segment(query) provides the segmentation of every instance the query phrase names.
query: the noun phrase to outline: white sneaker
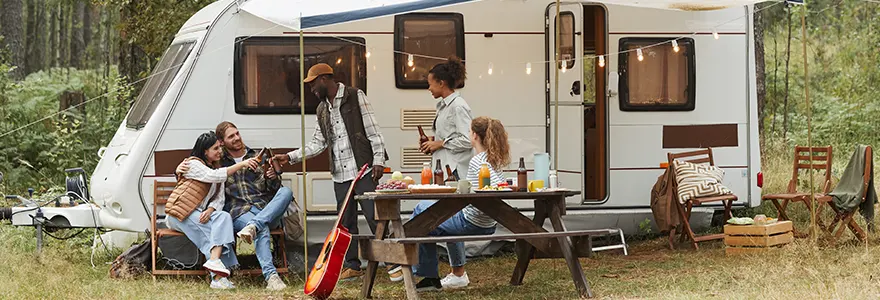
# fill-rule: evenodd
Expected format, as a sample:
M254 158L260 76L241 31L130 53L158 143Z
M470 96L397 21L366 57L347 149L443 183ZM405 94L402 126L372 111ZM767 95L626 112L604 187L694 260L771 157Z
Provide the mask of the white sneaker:
M444 289L451 289L464 288L469 285L469 279L466 272L461 277L457 276L450 272L445 278L441 279L441 284Z
M215 260L209 260L202 266L206 269L217 274L222 277L226 277L230 275L230 272L219 259Z
M245 241L246 243L251 244L256 234L256 226L253 224L248 224L237 233L238 238L239 238Z
M281 280L280 276L276 273L277 274L272 274L267 281L267 285L265 289L273 291L278 291L286 288L287 287L285 283Z
M210 288L215 289L233 289L235 288L234 284L225 277L221 277L220 279L214 280L211 281Z
M388 272L390 280L393 282L398 282L403 281L404 277L401 266L397 265L399 266L394 266L393 268L389 268Z

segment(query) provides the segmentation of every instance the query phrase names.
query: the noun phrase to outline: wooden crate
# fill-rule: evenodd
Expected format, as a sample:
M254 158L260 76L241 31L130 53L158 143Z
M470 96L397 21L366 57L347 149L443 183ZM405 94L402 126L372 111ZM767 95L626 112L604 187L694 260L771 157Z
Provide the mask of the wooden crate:
M766 225L736 225L728 224L724 226L724 240L726 247L726 254L739 254L760 252L780 247L793 241L794 237L792 232L793 228L791 221L783 221Z

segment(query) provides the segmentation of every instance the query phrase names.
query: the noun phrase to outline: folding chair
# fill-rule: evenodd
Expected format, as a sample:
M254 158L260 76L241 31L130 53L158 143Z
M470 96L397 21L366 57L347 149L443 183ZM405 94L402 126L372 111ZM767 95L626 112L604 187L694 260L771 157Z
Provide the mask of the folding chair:
M705 203L721 202L724 208L725 221L732 217L731 209L733 202L739 198L732 194L718 196L700 197L691 199L684 204L679 201L678 192L678 184L675 177L674 160L684 161L696 164L707 164L711 166L715 166L713 155L711 148L701 150L674 154L668 152L668 163L670 170L667 172L669 177L668 181L672 188L671 191L672 199L681 219L681 224L680 243L686 239L690 240L695 250L699 249L697 242L723 239L725 234L719 234L696 236L691 227L689 221L693 206L699 206ZM669 246L674 249L673 239L676 232L674 227L669 233Z
M806 206L808 210L812 210L812 205L810 194L798 191L799 175L801 170L807 170L807 175L814 170L825 170L822 192L813 195L817 199L825 196L830 190L832 182L832 156L833 152L831 146L821 147L806 147L796 146L794 150L793 162L793 173L787 189L785 193L771 194L762 197L762 201L771 201L778 213L779 220L789 220L786 211L789 204L793 202L802 202ZM795 229L794 234L801 237L807 234L801 233ZM823 224L819 221L819 226L824 228ZM811 154L812 152L812 165L810 164Z
M820 205L818 212L821 212L822 204L826 204L834 211L835 216L827 231L832 236L831 245L835 244L844 231L844 227L848 227L860 241L866 241L867 236L864 231L853 218L855 213L859 211L858 207L849 211L845 211L835 205L832 196L828 195L817 199ZM865 150L865 166L863 176L863 192L861 196L860 203L864 203L864 201L868 201L868 196L873 188L873 160L872 147L867 146ZM872 220L867 220L870 228ZM840 226L837 226L839 221Z

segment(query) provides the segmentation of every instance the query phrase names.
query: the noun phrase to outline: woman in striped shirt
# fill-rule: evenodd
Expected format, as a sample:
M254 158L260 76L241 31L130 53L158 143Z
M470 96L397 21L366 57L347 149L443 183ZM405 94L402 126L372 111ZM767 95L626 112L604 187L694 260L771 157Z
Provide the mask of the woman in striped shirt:
M510 163L509 152L510 148L507 133L500 121L487 117L478 117L471 122L470 139L477 153L470 161L466 180L471 181L473 189L478 189L478 175L482 165L486 164L490 172L491 184L496 185L504 181L501 170ZM443 279L439 279L438 260L436 244L419 244L419 263L415 266L414 274L425 278L417 284L417 289L421 291L445 288L464 288L470 283L464 268L465 260L464 242L447 243L452 272ZM444 222L436 229L429 233L430 236L483 235L494 234L496 225L496 221L473 206L469 205L461 211ZM427 209L435 201L422 201L414 208L413 217Z

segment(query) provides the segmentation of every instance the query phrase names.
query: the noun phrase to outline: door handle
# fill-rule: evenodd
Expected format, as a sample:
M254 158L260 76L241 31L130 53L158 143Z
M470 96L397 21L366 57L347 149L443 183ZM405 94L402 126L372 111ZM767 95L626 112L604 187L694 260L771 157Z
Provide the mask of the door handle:
M572 96L579 95L581 94L581 85L580 81L576 81L574 82L573 83L570 91L570 95Z

